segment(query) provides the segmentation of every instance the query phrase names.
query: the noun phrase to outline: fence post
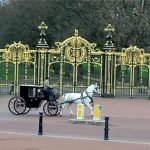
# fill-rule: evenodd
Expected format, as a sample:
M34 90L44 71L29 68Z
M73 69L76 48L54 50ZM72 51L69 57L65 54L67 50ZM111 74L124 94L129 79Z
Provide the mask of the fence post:
M108 134L109 128L109 124L108 120L109 122L109 117L105 117L105 122L104 135L104 140L109 140Z
M43 112L39 112L39 130L38 135L43 135Z

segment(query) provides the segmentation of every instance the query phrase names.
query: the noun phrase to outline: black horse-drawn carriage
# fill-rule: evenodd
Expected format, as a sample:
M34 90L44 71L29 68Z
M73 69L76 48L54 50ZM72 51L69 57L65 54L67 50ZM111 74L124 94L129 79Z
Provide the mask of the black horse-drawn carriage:
M44 91L43 90L43 86L35 85L21 85L20 88L20 96L16 96L10 99L9 104L8 102L8 107L11 113L15 114L16 115L22 115L27 114L30 110L34 109L38 109L39 107L43 106L43 112L48 116L54 116L59 115L59 114L61 110L61 106L57 100L58 100L59 96L58 94L53 94L50 98L48 93ZM45 102L45 103L42 102L46 101Z

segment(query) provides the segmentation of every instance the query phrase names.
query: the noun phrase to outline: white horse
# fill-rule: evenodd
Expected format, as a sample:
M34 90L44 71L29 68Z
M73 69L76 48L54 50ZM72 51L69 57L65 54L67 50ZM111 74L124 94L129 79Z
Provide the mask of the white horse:
M60 113L61 117L63 114L63 110L66 105L68 106L68 110L71 116L72 114L73 116L73 111L72 111L70 106L72 105L70 104L76 103L74 104L82 103L90 109L91 113L92 116L93 114L93 110L90 104L91 102L93 105L93 98L92 98L94 93L99 93L99 91L97 85L98 84L92 84L82 93L67 93L62 96L61 100L62 108Z

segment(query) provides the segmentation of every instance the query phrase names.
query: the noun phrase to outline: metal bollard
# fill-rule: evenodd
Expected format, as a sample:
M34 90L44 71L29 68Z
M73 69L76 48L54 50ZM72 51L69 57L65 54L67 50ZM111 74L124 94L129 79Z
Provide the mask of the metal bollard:
M39 112L39 130L38 135L43 135L43 112Z
M102 106L98 104L97 104L95 105L94 106L94 113L93 120L102 120Z
M77 105L77 119L79 120L83 120L84 118L84 104L80 103Z
M105 117L105 122L104 135L104 140L109 140L108 134L109 128L109 124L108 120L109 122L109 117Z

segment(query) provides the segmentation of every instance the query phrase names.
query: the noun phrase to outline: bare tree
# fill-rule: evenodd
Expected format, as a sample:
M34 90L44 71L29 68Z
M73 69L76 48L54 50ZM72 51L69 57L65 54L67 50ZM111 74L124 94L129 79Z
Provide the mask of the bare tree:
M150 30L150 2L146 0L135 0L131 1L127 0L70 0L9 0L9 4L0 7L0 30L1 28L0 37L0 47L4 47L8 43L15 41L22 41L27 44L32 48L35 48L38 41L39 36L39 32L37 28L41 21L45 21L49 27L47 31L47 40L50 46L54 46L54 42L58 41L62 41L68 37L73 35L75 29L79 29L79 34L90 41L98 44L98 47L102 48L105 42L105 37L104 28L110 23L115 27L114 42L119 51L122 47L128 47L130 44L142 46L150 41L150 35L149 37Z

